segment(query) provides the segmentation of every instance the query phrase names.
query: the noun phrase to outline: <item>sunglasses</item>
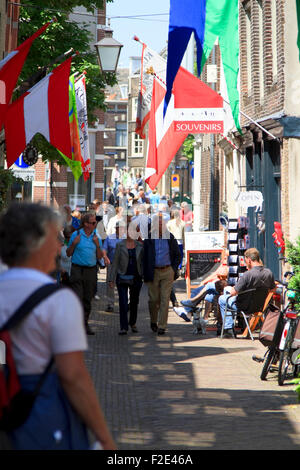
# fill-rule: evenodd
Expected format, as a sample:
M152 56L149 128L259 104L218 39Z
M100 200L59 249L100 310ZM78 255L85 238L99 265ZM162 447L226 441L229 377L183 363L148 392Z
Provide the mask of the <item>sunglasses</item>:
M85 222L88 224L95 225L98 223L95 221L93 222Z

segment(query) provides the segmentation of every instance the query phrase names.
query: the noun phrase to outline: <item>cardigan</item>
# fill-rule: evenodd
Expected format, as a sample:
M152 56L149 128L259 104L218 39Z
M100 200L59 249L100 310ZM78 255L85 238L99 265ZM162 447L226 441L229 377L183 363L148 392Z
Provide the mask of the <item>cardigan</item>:
M126 246L126 238L117 244L109 278L109 282L115 282L118 273L122 275L126 274L127 269L129 260L128 250ZM141 242L135 241L136 257L137 267L138 273L142 278L143 274L143 245Z

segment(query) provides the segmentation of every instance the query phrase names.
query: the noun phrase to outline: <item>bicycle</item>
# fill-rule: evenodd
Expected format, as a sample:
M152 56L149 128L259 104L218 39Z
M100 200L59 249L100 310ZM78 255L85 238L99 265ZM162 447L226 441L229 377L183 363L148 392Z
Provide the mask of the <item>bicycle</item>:
M277 281L278 283L277 290L273 297L278 296L278 290L280 293L280 300L279 313L277 323L274 331L272 343L268 346L265 355L261 358L254 355L252 359L258 362L262 362L263 366L260 377L261 380L266 380L268 373L275 369L271 367L276 365L279 360L280 351L279 350L279 346L282 333L284 326L284 315L287 308L289 304L285 305L286 301L286 297L288 282L284 281ZM278 310L278 305L269 304L265 317L273 311ZM285 273L284 277L285 279L289 277L289 279L295 274L291 271Z
M300 348L295 347L293 344L300 316L300 312L295 310L296 294L297 291L293 289L289 289L287 293L287 298L290 300L285 312L285 323L279 346L279 351L278 380L278 384L282 386L287 377L289 369L291 368L291 374L295 377L297 374L300 362L297 357L300 355Z

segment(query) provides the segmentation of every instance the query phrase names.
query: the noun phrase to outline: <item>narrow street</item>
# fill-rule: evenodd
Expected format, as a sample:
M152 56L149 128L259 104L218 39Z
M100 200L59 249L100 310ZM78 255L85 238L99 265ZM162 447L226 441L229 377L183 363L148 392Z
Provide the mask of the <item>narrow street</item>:
M209 330L206 336L193 334L192 323L185 322L170 309L167 335L159 337L150 330L147 305L147 287L142 288L137 326L139 332L135 334L129 332L127 336L119 336L119 317L116 303L114 313L105 313L104 276L103 270L99 277L98 290L101 300L95 302L90 324L97 334L89 337L89 351L86 357L88 367L92 374L107 421L120 450L205 450L263 450L300 450L300 411L293 383L279 388L275 372L271 374L269 380L264 382L260 380L261 365L251 359L253 354L262 355L265 349L257 339L253 342L249 339L219 339L215 331ZM178 300L185 298L185 282L181 279L175 283Z

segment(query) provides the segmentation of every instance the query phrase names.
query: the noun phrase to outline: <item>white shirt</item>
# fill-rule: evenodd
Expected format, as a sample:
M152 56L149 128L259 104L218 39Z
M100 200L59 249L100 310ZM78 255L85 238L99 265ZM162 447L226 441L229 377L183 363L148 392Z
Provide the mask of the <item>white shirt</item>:
M57 354L87 350L87 341L84 327L82 306L76 295L71 290L61 290L51 295L39 304L25 319L19 326L10 331L12 342L12 350L18 374L39 374L44 371L52 356ZM33 269L17 268L12 268L0 275L0 325L4 324L30 294L44 284L54 282L52 278L41 272Z
M111 178L113 182L115 179L119 181L120 179L120 171L116 169L113 169L112 172Z

